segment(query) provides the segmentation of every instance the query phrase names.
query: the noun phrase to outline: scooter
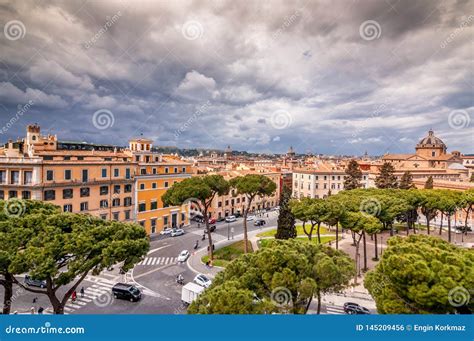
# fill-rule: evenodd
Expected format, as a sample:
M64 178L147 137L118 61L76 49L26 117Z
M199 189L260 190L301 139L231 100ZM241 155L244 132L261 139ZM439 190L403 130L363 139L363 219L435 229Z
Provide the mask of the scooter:
M198 241L197 240L194 247L195 251L197 249L199 245Z
M176 283L182 285L184 285L184 279L182 278L176 278Z

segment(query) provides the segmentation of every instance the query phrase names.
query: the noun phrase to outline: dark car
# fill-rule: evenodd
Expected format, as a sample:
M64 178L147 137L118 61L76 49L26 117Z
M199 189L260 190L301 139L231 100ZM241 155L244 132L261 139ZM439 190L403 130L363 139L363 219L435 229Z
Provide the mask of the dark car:
M216 229L216 225L213 225L209 226L209 228L211 233L215 231ZM207 234L207 229L206 232Z
M343 306L344 312L347 314L370 314L370 311L366 308L356 303L350 302L346 302Z
M115 298L127 300L134 302L139 301L141 298L141 293L139 289L132 285L123 283L116 283L112 288L112 292Z
M254 226L262 226L266 224L266 221L263 219L258 219L254 221Z
M217 222L220 222L225 221L225 217L221 217L223 216L217 218Z
M40 280L31 278L29 275L26 275L24 281L25 284L29 286L33 286L43 288L47 287L46 286L46 281L44 280Z
M242 216L240 213L241 212L237 212L233 215L237 218L238 218Z

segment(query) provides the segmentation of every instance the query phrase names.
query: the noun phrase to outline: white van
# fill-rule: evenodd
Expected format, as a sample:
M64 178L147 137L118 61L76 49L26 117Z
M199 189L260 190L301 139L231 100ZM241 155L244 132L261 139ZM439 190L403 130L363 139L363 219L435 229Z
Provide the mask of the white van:
M201 293L205 290L205 288L195 283L191 282L183 286L181 298L183 303L188 305L198 298Z

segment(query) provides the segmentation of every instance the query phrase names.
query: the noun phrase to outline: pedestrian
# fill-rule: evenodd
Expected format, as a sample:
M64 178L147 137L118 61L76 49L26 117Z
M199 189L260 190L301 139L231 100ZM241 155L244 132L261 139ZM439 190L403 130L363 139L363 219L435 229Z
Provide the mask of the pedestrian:
M38 312L38 314L43 314L44 308L43 307L39 307Z
M74 301L75 303L77 296L77 294L75 290L74 290L71 297L73 303Z
M39 298L35 297L33 299L33 304L36 304L37 303L37 299Z
M198 224L198 228L200 228L201 227L199 222Z
M84 298L85 291L84 287L81 287L80 293L82 298L83 296Z
M13 313L13 315L17 315L18 313L19 312L15 310Z
M30 311L31 309L31 314L35 314L35 307L31 307L31 308Z

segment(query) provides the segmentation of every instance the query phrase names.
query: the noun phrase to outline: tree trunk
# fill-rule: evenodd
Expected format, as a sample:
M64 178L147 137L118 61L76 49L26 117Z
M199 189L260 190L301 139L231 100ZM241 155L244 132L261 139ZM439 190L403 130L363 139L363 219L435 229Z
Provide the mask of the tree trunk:
M368 269L367 264L367 251L366 238L366 234L364 230L363 232L363 241L364 259L364 266L363 270L365 273Z
M377 260L378 260L378 248L377 233L375 233L374 236L374 243L375 247L374 252L375 250L375 255L374 259Z
M407 237L409 235L410 225L410 220L409 213L407 213L406 218L406 233Z
M56 296L54 292L48 290L48 292L47 294L53 307L54 314L64 314L64 305L66 304L62 304Z
M356 246L356 241L355 232L351 231L352 236L353 240L353 242L352 246Z
M10 314L13 292L13 282L11 277L14 277L9 273L7 272L4 276L5 279L1 281L1 284L4 288L4 294L3 309L2 314L6 314L6 315Z
M208 210L207 207L204 210L204 214L202 215L206 218L205 219L206 232L208 236L208 244L209 244L208 248L209 248L208 252L208 256L210 261L213 261L213 245L211 232L209 226Z
M317 232L318 242L320 245L321 243L320 228L321 222L318 222L317 228Z
M428 212L428 215L425 215L426 217L427 230L427 234L430 235L430 221L429 217L430 215Z
M355 240L355 244L356 250L355 255L356 271L354 280L354 284L357 285L357 280L359 272L358 270L360 269L359 254L359 249L360 241L362 237L362 235L361 234L358 240ZM354 232L353 232L354 234L356 233ZM358 263L358 268L357 266Z
M393 223L391 223L390 226L390 236L393 236L394 234L394 230Z
M318 290L317 297L317 314L319 315L321 311L321 294Z
M448 241L451 242L451 214L449 213L447 214L448 224Z
M444 215L442 211L441 214L441 218L439 230L439 235L440 235L442 234L443 220Z
M337 221L335 227L336 225L336 250L338 250L338 246L339 234L339 225Z
M312 301L313 297L313 295L310 295L312 296L308 299L308 303L306 305L305 310L305 314L307 314L307 312L309 309L309 307Z
M248 211L250 207L251 203L251 202L252 201L248 202L248 206L247 209L244 210L244 215L243 219L244 219L243 225L244 229L244 253L248 253L248 243L247 224L247 219Z

